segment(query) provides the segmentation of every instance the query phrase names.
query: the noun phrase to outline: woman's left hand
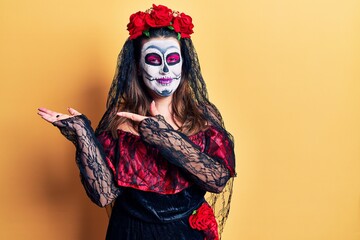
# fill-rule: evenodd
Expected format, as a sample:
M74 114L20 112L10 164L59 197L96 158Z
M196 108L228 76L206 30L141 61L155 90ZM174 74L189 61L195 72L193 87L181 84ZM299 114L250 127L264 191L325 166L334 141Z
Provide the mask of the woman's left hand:
M146 116L143 116L138 114L127 112L118 112L117 115L123 117L127 118L136 122L139 122L149 117ZM155 116L160 114L156 107L155 103L153 100L150 105L150 112L151 116Z

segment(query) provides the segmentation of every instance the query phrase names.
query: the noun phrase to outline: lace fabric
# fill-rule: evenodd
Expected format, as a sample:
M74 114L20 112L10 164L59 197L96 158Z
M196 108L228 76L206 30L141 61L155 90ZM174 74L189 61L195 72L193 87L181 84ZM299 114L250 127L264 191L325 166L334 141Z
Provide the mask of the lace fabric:
M166 156L162 154L159 147L148 143L140 136L120 130L118 130L118 139L113 138L110 132L104 132L97 137L102 145L106 156L106 161L115 176L115 181L118 186L129 187L145 191L163 194L175 194L192 185L194 181L186 170L173 163L180 162L179 158L188 158L190 148L189 147L179 155ZM199 133L190 136L186 136L172 129L167 129L173 133L164 139L158 139L161 146L170 152L175 152L177 147L181 146L182 142L188 142L191 146L192 150L199 151L199 156L209 157L208 162L216 160L222 165L229 169L231 175L233 175L233 169L232 162L233 153L230 146L227 142L222 134L213 127L209 127L207 130L198 132ZM142 132L148 136L150 131L158 132L160 128L150 128L144 124L142 128L146 129ZM158 121L155 117L146 121ZM174 134L180 134L175 139ZM204 160L199 158L197 161L201 162ZM165 120L161 117L163 122L166 124ZM154 140L154 136L149 136ZM184 140L179 142L180 138ZM205 172L206 175L210 173ZM205 187L204 189L210 190Z
M81 181L90 199L96 204L100 206L104 206L109 204L119 195L120 191L114 184L113 175L105 163L105 155L100 144L97 140L91 127L91 122L83 115L73 117L55 122L52 124L59 128L62 134L76 146L76 162L80 172Z
M160 154L158 149L150 146L142 140L140 136L120 130L118 130L118 138L115 140L109 132L105 132L99 135L98 138L102 145L106 156L106 160L109 167L112 171L115 177L116 184L121 187L129 187L149 192L154 192L162 194L174 194L179 192L193 184L188 179L185 173L179 170L179 168L169 162ZM194 142L199 145L203 142L203 133L195 136L191 137Z
M158 148L161 153L172 163L188 172L191 179L205 190L209 192L206 199L214 211L218 224L219 234L220 240L230 209L230 204L232 196L233 180L236 175L235 168L235 159L233 143L223 131L215 131L216 136L206 136L206 149L202 153L198 147L191 142L188 137L180 132L173 130L171 126L166 122L162 116L156 116L156 118L148 118L142 121L139 126L139 132L144 141ZM209 130L207 133L211 133Z
M148 179L150 188L142 190L159 192L170 189L174 192L163 191L162 194L171 194L182 190L190 185L189 180L203 189L212 193L207 200L217 214L217 219L219 223L219 232L222 232L224 217L228 215L229 204L227 199L231 198L232 188L232 178L235 174L234 153L231 145L225 136L211 127L206 131L194 136L189 137L173 129L162 116L157 116L143 120L139 125L140 137L130 134L135 138L149 145L163 156L161 167L166 169L172 166L180 171L170 172L171 179ZM96 138L91 126L91 122L83 115L54 122L64 136L76 145L76 162L80 171L81 181L89 197L96 205L103 206L110 204L121 192L118 175L123 169L119 168L119 155L122 151L116 151L118 142L102 134ZM140 189L146 173L142 172L134 174L127 174L132 182L132 187ZM170 188L154 188L155 185L161 186L160 181ZM133 140L128 143L138 149L138 144L134 144ZM141 169L149 167L142 164L137 167ZM216 204L219 200L222 204L219 208ZM160 176L159 172L155 172L153 176ZM221 191L223 194L215 194ZM149 166L152 171L153 167Z
M220 146L224 145L225 147L218 156L211 156L201 151L199 147L190 141L188 137L180 132L174 130L165 120L162 115L158 115L153 118L147 118L140 123L139 128L139 132L143 141L157 148L164 157L170 162L185 171L191 179L193 181L202 188L207 191L217 193L221 192L221 191L229 179L234 174L233 153L224 140Z

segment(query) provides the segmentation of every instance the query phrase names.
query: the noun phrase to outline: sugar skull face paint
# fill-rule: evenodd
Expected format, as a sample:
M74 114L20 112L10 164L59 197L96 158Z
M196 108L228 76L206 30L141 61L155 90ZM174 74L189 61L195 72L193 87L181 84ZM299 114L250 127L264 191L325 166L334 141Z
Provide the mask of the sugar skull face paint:
M180 83L181 75L182 64L182 60L179 42L174 38L168 38L164 39L155 39L147 41L142 47L141 54L140 63L142 70L142 74L143 80L146 86L157 94L164 97L169 96L175 92Z

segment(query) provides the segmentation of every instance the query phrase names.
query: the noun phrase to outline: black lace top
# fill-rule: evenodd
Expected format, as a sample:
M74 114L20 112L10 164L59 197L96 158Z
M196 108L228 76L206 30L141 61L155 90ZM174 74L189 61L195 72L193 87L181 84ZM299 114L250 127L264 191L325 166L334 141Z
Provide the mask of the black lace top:
M96 138L89 120L83 115L74 117L54 122L54 125L58 127L64 136L74 143L76 147L76 161L80 171L81 180L88 195L93 202L100 206L108 205L122 192L121 187L129 187L140 190L165 194L174 194L194 184L204 190L217 193L221 191L230 177L234 176L235 172L234 153L225 137L211 125L207 130L189 137L173 129L160 115L143 120L139 126L139 136L119 130L119 139L113 139L110 134L105 132Z

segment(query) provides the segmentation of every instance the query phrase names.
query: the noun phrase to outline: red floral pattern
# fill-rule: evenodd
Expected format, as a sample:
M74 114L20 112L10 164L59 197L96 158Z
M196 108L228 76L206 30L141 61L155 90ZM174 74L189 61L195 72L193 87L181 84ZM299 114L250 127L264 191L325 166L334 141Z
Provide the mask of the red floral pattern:
M192 228L198 230L203 231L205 236L204 240L219 240L218 227L213 211L210 205L206 202L204 202L199 208L198 210L194 211L194 212L189 218L189 223L191 227Z
M173 11L165 6L161 5L157 5L153 4L152 8L151 8L145 12L140 11L135 13L130 16L130 21L127 26L127 30L129 31L130 39L134 39L140 36L151 28L155 28L168 27L173 30L181 36L181 38L190 38L190 34L192 34L194 25L192 23L192 18L186 14Z
M118 130L119 140L113 139L111 132L104 132L97 137L103 147L106 158L106 163L112 171L118 186L126 187L130 187L144 191L155 192L162 194L172 194L177 193L188 187L192 184L183 172L177 167L171 164L161 156L157 149L146 145L139 136L126 132ZM199 150L220 161L227 166L232 177L235 173L233 166L234 159L229 158L227 153L231 151L231 147L224 137L224 135L213 127L188 137L192 142L199 147ZM206 143L205 138L209 139L207 148L205 149Z

